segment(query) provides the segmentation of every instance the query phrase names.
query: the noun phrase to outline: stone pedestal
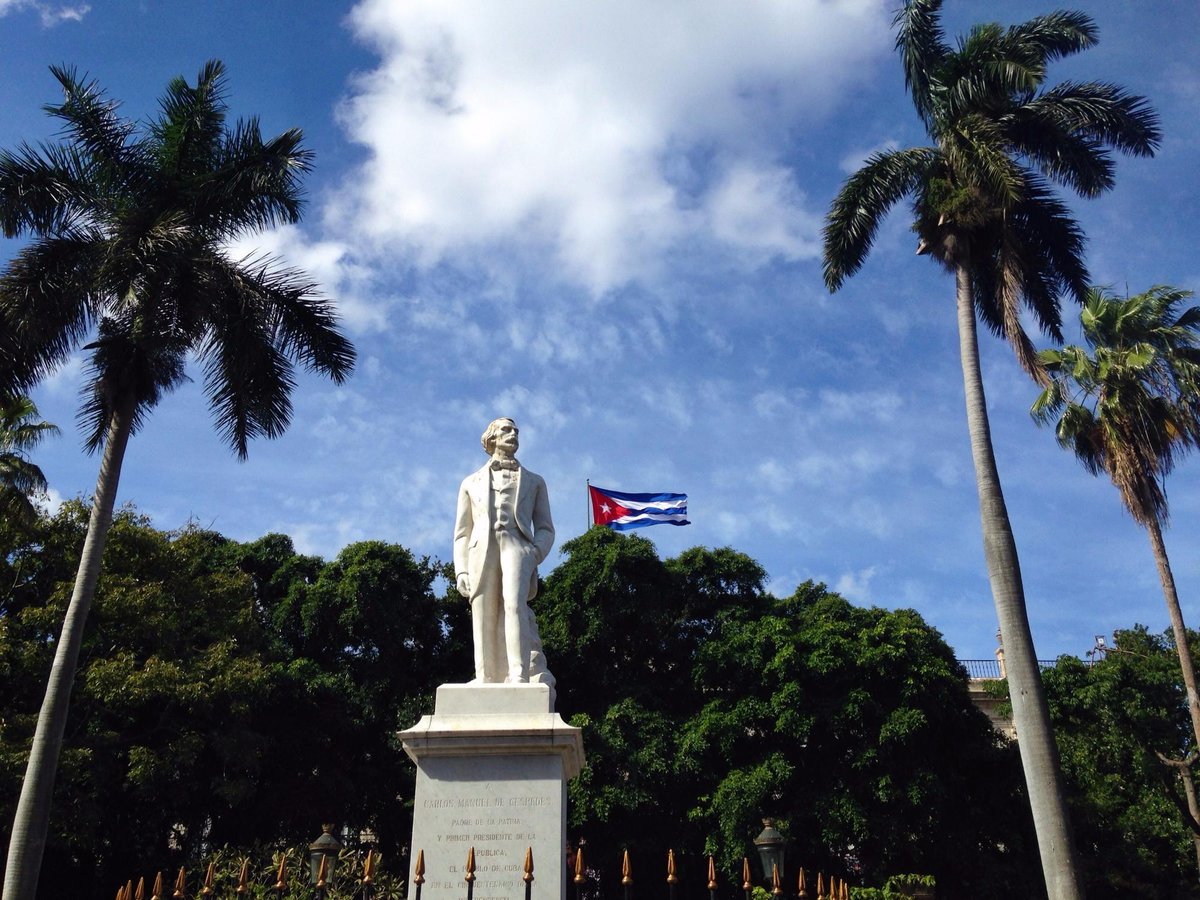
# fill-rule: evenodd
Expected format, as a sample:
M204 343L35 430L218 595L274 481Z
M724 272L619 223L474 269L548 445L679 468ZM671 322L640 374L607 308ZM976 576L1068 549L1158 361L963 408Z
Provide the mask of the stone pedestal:
M547 685L447 685L437 688L434 715L422 717L415 727L399 733L405 750L417 765L413 834L409 860L414 869L419 850L424 852L425 872L422 900L461 900L466 894L464 878L468 851L474 847L476 866L473 900L524 900L523 865L527 848L533 848L534 876L533 900L558 900L565 896L566 783L583 765L581 731L568 725L552 709L550 690ZM413 870L409 871L409 897L413 897Z

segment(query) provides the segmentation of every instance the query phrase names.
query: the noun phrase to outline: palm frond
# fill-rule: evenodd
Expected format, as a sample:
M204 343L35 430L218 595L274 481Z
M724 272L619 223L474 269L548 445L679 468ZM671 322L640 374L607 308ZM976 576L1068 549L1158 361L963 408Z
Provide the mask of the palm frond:
M59 432L56 426L40 420L37 407L28 396L21 395L0 400L0 518L23 523L30 523L37 514L31 498L46 491L48 486L42 470L28 458L28 452L45 437Z
M893 22L897 29L896 48L900 53L905 74L905 84L920 118L928 128L933 122L933 109L934 77L951 50L945 43L940 21L941 0L905 0L904 5L896 12Z
M77 420L84 437L84 447L89 452L95 452L103 446L109 424L114 411L122 399L132 402L131 434L139 431L149 413L165 395L186 381L186 346L171 332L157 334L137 329L133 324L139 317L138 309L126 307L100 321L97 339L85 348L92 351L81 391L81 405Z
M158 170L164 174L169 173L176 178L184 179L211 171L224 139L226 113L224 64L212 59L201 70L193 87L181 76L173 78L160 102L161 114L151 127Z
M1041 177L1027 171L1022 192L1022 199L1006 216L1006 226L1015 230L1030 259L1026 271L1037 277L1029 279L1030 290L1025 291L1029 309L1038 317L1040 326L1057 340L1062 319L1057 299L1065 294L1081 304L1086 299L1089 279L1085 261L1085 235L1069 209L1055 194Z
M1003 335L1008 341L1021 367L1035 382L1044 387L1049 384L1049 376L1041 364L1035 347L1025 331L1020 319L1021 304L1028 296L1027 286L1031 279L1027 266L1029 262L1025 247L1019 243L1018 237L1013 229L1003 229L995 260L998 274L997 285L998 289L994 297L997 304ZM1057 303L1050 306L1057 313Z
M1159 117L1146 98L1131 94L1118 86L1100 82L1081 83L1062 82L1029 102L1030 117L1043 122L1054 122L1062 131L1099 144L1110 146L1124 153L1136 156L1152 156L1160 146L1162 136Z
M938 117L953 120L967 111L992 110L997 112L1012 102L1012 97L1032 94L1045 80L1045 60L1026 48L1006 46L1004 30L997 23L975 25L959 42L957 51L946 58L939 72L939 78L943 91L939 96Z
M339 333L334 305L320 293L317 285L305 279L300 271L281 267L272 258L263 256L244 260L224 273L223 284L214 277L212 284L216 290L241 291L254 295L254 305L261 309L273 328L274 339L281 352L298 361L310 370L324 374L339 384L351 373L356 357L352 344Z
M0 400L0 451L14 453L25 453L48 436L60 434L57 426L40 420L38 410L32 399L24 395L20 395Z
M138 155L131 151L131 138L135 130L134 123L117 115L119 104L106 98L97 82L80 76L74 67L51 66L50 71L63 88L64 98L61 104L47 104L44 108L47 113L63 120L65 136L100 167L111 173L126 172L137 167Z
M246 232L299 221L304 206L300 178L311 169L312 153L302 147L302 133L295 128L263 142L256 120L239 121L221 148L211 174L200 189L193 193L193 212L196 222L206 229L232 236Z
M240 459L247 458L249 441L257 436L277 437L286 430L292 415L291 392L296 387L292 363L280 349L275 335L261 309L253 317L243 317L239 306L224 309L228 316L223 320L213 320L210 336L200 350L205 376L205 389L219 434L231 445Z
M1073 190L1083 197L1092 198L1112 188L1114 184L1115 166L1103 143L1094 137L1074 131L1050 105L1036 99L1015 109L1003 120L1002 129L1015 151L1025 155L1049 178Z
M1016 51L1034 54L1045 63L1088 49L1098 43L1098 28L1090 17L1081 12L1061 10L1035 17L1008 29L1005 43Z
M1008 207L1021 200L1024 183L1024 171L1009 154L1001 125L981 115L968 115L960 118L952 129L939 136L939 145L947 160L947 164L956 174L960 181L972 184L979 188L982 196L999 207Z
M836 291L846 279L862 266L884 216L898 201L911 192L928 173L939 157L938 151L932 148L915 148L901 151L878 152L869 157L864 166L848 178L831 205L823 231L823 255L825 283L831 291Z
M10 395L24 393L66 361L72 350L88 333L105 299L98 291L92 277L104 254L104 243L94 236L46 239L22 248L0 279L0 394Z

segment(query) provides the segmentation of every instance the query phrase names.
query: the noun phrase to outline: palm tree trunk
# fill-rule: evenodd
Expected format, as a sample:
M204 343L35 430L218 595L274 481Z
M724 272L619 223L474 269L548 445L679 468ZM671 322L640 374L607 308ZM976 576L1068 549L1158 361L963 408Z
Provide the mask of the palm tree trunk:
M1083 897L1069 825L1060 764L1028 620L1017 551L997 471L983 388L969 270L961 264L956 271L957 314L968 426L977 482L986 565L1003 641L1014 723L1036 832L1049 900L1079 900Z
M1194 750L1200 753L1200 696L1198 692L1194 664L1175 584L1163 538L1161 526L1156 517L1150 517L1147 526L1149 536L1172 626L1172 630L1181 668L1195 740ZM1189 811L1193 820L1200 819L1200 811L1192 778L1191 761L1195 759L1195 752L1184 757L1188 761L1180 763L1180 776L1184 783ZM1200 866L1200 835L1193 829L1193 841L1196 849L1198 866Z
M38 719L15 816L9 845L2 900L34 900L48 829L52 794L85 623L96 589L106 537L110 525L123 460L132 423L133 401L119 403L110 420L86 537L71 599L66 613Z
M1187 696L1188 706L1196 742L1194 746L1200 751L1200 691L1198 693L1194 664L1173 576L1167 554L1160 524L1154 517L1150 517L1147 527L1168 611Z

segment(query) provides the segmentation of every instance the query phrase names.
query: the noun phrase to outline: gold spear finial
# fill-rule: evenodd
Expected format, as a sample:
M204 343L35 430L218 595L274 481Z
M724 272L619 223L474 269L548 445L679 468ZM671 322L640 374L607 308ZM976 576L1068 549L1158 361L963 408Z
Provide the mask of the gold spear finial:
M798 879L798 900L807 900L807 896L805 870L802 866L799 870Z
M622 870L622 885L633 885L633 880L629 852L626 848L623 855Z
M527 884L534 882L534 867L532 851L532 847L528 845L525 857L523 869L524 874L522 880Z
M135 900L145 900L145 881L144 877L140 877L137 886L135 896Z
M152 889L152 895L151 900L161 900L163 889L163 882L161 869L156 874Z
M707 887L708 891L713 891L717 890L718 886L716 879L716 873L714 857L711 854L708 858Z
M475 872L476 868L475 853L473 846L469 848L466 865L466 869L465 882L472 883L476 879Z
M127 880L124 890L124 900L133 900L133 884L132 880Z
M817 882L817 896L816 900L826 900L824 892L824 882L822 873L818 873Z
M322 854L317 873L317 889L322 889L326 887L328 863L328 855Z
M186 896L186 871L185 867L180 867L175 883L172 897L176 900L185 900Z
M424 873L425 875L425 865L423 849L418 851L414 872L414 877L413 881L415 885L423 885L425 882Z
M772 895L776 897L781 897L784 892L781 885L780 875L777 863L772 863Z
M280 860L277 872L277 880L274 889L280 891L286 890L287 885L287 875L286 870L287 858L285 854L281 853Z
M215 867L215 863L210 860L207 870L203 886L200 892L200 897L211 897L214 893Z
M667 863L667 884L678 884L675 855L673 849L669 849Z
M375 869L375 857L373 849L369 847L364 863L364 869L362 883L365 885L373 884Z
M750 865L748 857L743 857L742 878L743 880L742 891L751 891L753 887Z
M584 873L582 849L581 846L576 848L576 853L574 871L574 882L577 884L582 884L586 881Z
M244 896L249 890L248 882L249 876L249 857L243 859L240 868L237 887L234 892L240 897Z

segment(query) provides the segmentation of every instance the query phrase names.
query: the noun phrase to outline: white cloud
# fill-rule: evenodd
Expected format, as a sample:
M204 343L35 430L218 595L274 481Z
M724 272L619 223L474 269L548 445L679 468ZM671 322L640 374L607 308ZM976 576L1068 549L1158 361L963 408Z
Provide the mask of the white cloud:
M24 9L31 9L37 11L43 26L48 28L65 21L81 21L91 8L89 4L55 4L43 2L36 0L0 0L0 17Z
M689 4L620 0L603 4L560 4L524 0L503 4L433 0L363 0L350 15L352 27L381 57L378 67L358 80L340 115L351 137L369 148L370 158L328 208L330 227L347 228L409 254L424 266L460 254L504 256L513 245L537 249L543 268L599 294L632 280L655 278L664 253L694 238L722 249L744 266L813 255L818 223L784 164L785 125L822 116L836 97L866 75L865 59L887 51L887 17L881 0L733 3L699 0ZM704 162L690 157L700 147Z
M859 570L842 573L833 585L833 590L854 603L863 604L868 604L872 602L871 585L877 570L875 566L870 566Z
M741 163L734 166L711 193L707 205L713 236L734 248L744 251L757 263L765 262L775 255L790 260L819 257L822 217L805 209L805 199L790 171L779 166L757 167Z

